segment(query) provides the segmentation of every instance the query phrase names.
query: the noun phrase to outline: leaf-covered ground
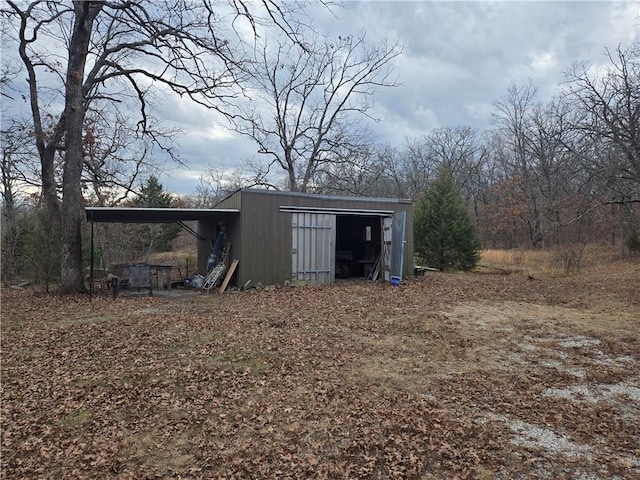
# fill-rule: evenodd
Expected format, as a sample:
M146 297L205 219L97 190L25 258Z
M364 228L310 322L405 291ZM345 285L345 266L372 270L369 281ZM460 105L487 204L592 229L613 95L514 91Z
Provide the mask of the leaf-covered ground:
M612 263L563 278L528 278L524 275L430 274L395 288L388 285L357 283L211 295L99 298L52 296L28 289L2 290L2 478L499 478L640 478L640 264Z

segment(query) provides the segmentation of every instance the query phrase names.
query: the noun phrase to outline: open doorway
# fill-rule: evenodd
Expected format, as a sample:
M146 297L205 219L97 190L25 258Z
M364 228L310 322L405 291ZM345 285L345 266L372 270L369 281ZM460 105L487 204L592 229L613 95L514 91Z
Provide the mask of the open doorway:
M381 218L377 216L370 216L338 215L336 219L336 253L335 257L336 269L335 274L336 278L369 278L374 268L382 249Z

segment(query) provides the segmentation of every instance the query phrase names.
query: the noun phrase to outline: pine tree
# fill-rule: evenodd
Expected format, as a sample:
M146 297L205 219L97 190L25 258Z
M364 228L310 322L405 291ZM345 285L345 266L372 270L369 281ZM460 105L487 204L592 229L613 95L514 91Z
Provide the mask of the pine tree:
M138 252L144 256L151 252L171 251L173 242L180 232L180 225L172 224L139 225L135 230L132 245ZM137 198L132 201L132 207L145 208L169 208L173 206L173 200L171 194L165 191L158 178L152 175L148 179L146 183L140 187L140 192Z
M164 191L164 187L156 176L151 175L145 184L140 187L140 192L137 198L133 201L134 207L157 208L170 208L172 205L172 199L171 194Z
M473 225L461 200L454 181L449 171L444 169L427 190L419 202L414 218L415 238L415 251L425 264L440 270L470 270L474 268L479 259L480 242Z

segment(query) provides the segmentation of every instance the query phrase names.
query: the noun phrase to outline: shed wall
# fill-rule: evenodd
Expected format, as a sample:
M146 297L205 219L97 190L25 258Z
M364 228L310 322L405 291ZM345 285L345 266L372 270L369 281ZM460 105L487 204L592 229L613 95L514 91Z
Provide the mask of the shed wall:
M233 193L222 200L216 205L216 208L226 208L241 209L242 199L242 195L245 190L238 190Z
M407 212L403 269L405 277L413 275L413 207L411 203L394 200L379 200L322 196L310 196L280 192L272 192L241 190L231 196L217 207L224 208L236 208L242 204L241 223L241 231L243 240L240 253L241 259L237 257L239 250L232 246L232 257L241 260L238 266L238 283L243 284L250 280L267 284L281 283L291 279L292 245L291 213L279 211L282 206L313 207L331 209L386 210Z
M239 264L238 281L243 284L250 280L254 282L261 282L265 284L275 284L291 278L291 214L279 211L281 199L279 195L257 194L252 192L242 191L242 234L244 240L242 244L242 260Z

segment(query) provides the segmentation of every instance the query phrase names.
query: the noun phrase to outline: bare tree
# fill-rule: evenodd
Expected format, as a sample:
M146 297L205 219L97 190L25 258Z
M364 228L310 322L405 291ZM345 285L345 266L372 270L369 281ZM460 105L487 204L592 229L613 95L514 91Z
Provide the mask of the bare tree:
M354 196L385 197L395 195L395 188L389 188L389 173L387 169L388 164L385 160L385 149L391 147L375 145L359 152L354 152L349 162L343 162L326 165L321 171L317 172L314 181L314 191L321 193Z
M412 198L416 200L421 197L431 181L437 176L437 166L430 156L428 150L424 146L423 139L417 138L413 139L406 139L404 149L399 152L399 162L393 162L389 167L392 172L397 185L403 185L400 190L406 198Z
M400 44L386 41L368 46L364 34L356 37L323 38L313 43L301 45L281 42L274 48L264 45L251 70L256 96L261 100L244 109L234 122L235 130L253 139L258 144L258 152L269 158L266 173L274 165L286 173L288 186L291 191L306 191L312 188L316 174L327 171L333 166L353 161L353 153L362 151L368 142L367 129L358 125L361 120L371 116L373 97L378 88L397 86L392 67L393 60L403 51Z
M29 136L29 123L9 116L6 101L12 101L16 95L11 86L12 82L19 73L19 67L15 61L8 60L0 66L0 93L3 100L0 118L0 132L2 155L0 166L3 214L7 221L2 223L3 231L6 226L12 225L16 217L16 203L24 188L34 183L33 164L34 154ZM6 40L6 26L2 24L2 41Z
M190 196L187 202L194 207L211 207L228 195L241 188L247 188L257 186L268 187L267 182L255 175L239 169L217 168L209 167L205 173L199 177L199 185L196 187L195 194Z
M576 216L576 220L581 220L596 209L608 205L617 207L619 236L622 254L624 254L623 238L637 227L633 225L633 205L640 203L640 43L635 42L625 47L619 44L614 53L606 49L607 65L596 67L583 63L574 63L565 74L567 81L565 89L566 97L578 114L573 124L575 130L584 136L587 147L575 152L584 171L588 172L592 181L590 185L591 191L597 193L597 201L590 203L584 213Z
M153 138L153 133L149 127L148 100L151 85L174 93L227 114L229 101L237 95L245 60L234 53L233 46L239 42L242 21L255 32L263 18L286 29L291 38L297 39L299 34L296 26L287 17L290 7L281 7L267 0L256 6L242 1L231 0L225 9L208 0L198 2L167 0L150 3L135 0L122 2L90 1L33 1L27 4L10 0L2 12L14 29L17 50L26 70L35 142L40 158L43 196L50 215L60 226L62 244L61 291L68 292L84 290L80 233L82 218L82 173L85 163L83 139L86 115L96 101L118 102L126 98L137 104L137 129ZM43 119L48 104L44 100L44 74L57 78L63 86L57 92L64 92L64 105L51 131L46 131ZM62 152L62 198L58 196L55 163L57 152Z
M164 148L169 150L171 142L179 131L164 128L151 117L147 117L147 131L155 132L153 138L140 132L123 113L105 106L103 110L88 112L85 120L83 138L83 151L84 163L82 179L84 194L89 202L102 206L116 205L134 193L136 185L140 183L140 178L151 174L157 168L153 163L154 148L160 140Z
M584 212L592 209L594 201L603 195L608 197L616 188L612 185L606 185L597 179L600 174L593 164L602 154L602 144L585 134L584 130L574 126L584 120L584 113L577 110L574 103L568 102L566 97L556 97L545 103L537 102L537 93L530 84L520 88L512 86L504 97L498 100L494 117L496 128L492 134L490 146L490 164L499 172L493 181L489 202L495 204L501 198L519 198L517 208L509 208L503 205L496 205L497 209L502 209L504 218L515 212L524 217L525 222L513 220L513 224L527 225L529 245L537 248L555 243L569 243L584 239L589 222L583 220Z
M428 184L433 173L432 166L426 156L423 148L418 140L408 140L404 148L398 148L391 145L372 145L359 153L354 155L350 162L346 162L333 164L322 170L315 180L315 189L320 192L356 196L368 196L384 198L400 198L417 199Z
M11 120L7 125L3 125L0 135L2 136L2 154L0 169L2 190L3 212L9 225L16 219L16 212L20 197L29 194L28 189L39 185L36 169L37 155L33 150L27 123L15 120Z
M600 164L595 167L620 180L633 182L637 188L640 183L640 43L634 43L625 48L619 45L614 54L606 49L609 65L594 69L589 65L582 63L575 63L566 73L567 82L566 96L583 115L577 127L588 134L594 141L605 143L618 159L614 164Z
M542 228L548 239L561 242L569 241L569 238L562 238L562 231L566 222L576 213L572 210L589 192L590 177L583 172L574 152L583 147L583 137L574 135L571 124L575 114L570 104L560 98L555 98L545 104L538 104L530 111L530 127L527 144L529 162L534 176L533 180L537 195ZM554 231L555 239L547 235L547 231Z
M496 133L500 138L494 142L494 154L509 176L519 177L519 184L523 190L528 208L527 221L529 232L530 245L537 249L543 245L544 231L541 219L540 201L535 180L535 173L532 167L530 151L531 113L538 103L537 98L537 88L530 82L521 88L514 84L509 87L507 93L495 102L496 111L493 116L493 121L497 129Z
M477 133L470 127L444 127L434 130L421 139L408 139L403 149L395 148L389 145L374 145L352 155L351 161L330 165L320 171L321 175L316 181L317 188L325 192L329 192L360 196L397 197L418 199L441 168L445 168L452 172L458 185L465 192L469 204L473 200L481 174L484 151Z
M438 128L428 133L420 144L413 146L423 150L422 156L427 158L431 175L444 169L450 172L467 205L472 204L477 189L477 185L484 161L484 148L476 131L467 126Z

